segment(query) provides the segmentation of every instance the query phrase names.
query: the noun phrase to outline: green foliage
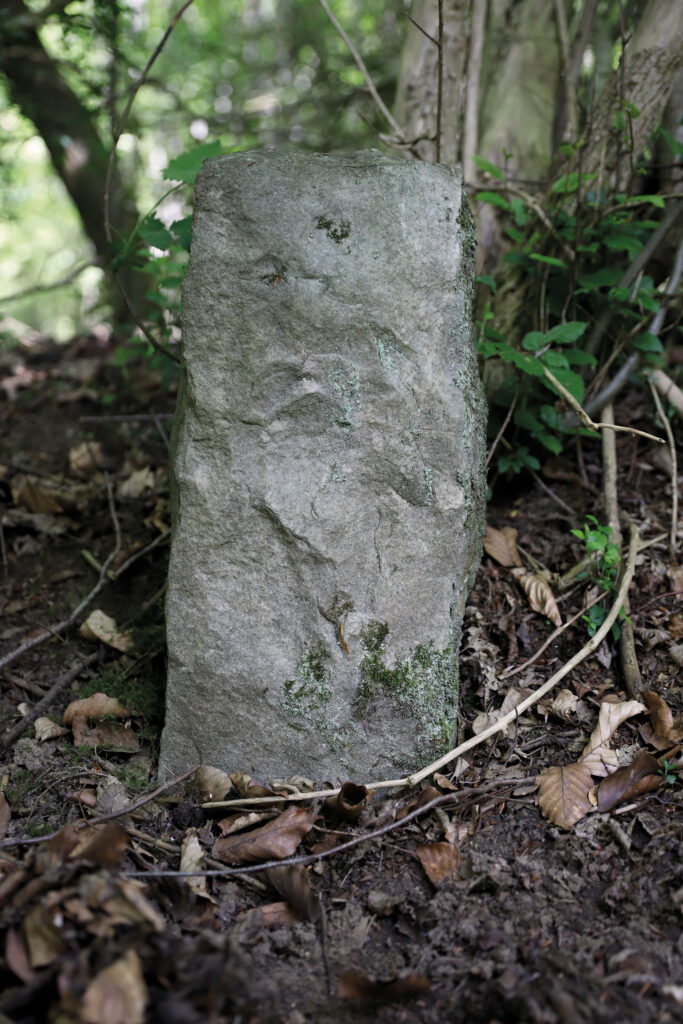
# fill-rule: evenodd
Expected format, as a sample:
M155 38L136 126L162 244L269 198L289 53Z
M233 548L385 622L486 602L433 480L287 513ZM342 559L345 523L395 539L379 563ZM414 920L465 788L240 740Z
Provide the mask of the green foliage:
M662 775L664 785L674 785L677 780L677 766L669 762L665 759L662 759L661 766L658 773Z
M567 425L568 400L555 385L555 380L581 405L590 395L591 379L609 358L614 372L620 363L612 361L616 337L621 359L636 350L644 367L656 365L663 355L663 344L647 328L660 307L659 282L645 272L626 274L660 223L651 217L667 205L664 197L655 194L629 195L595 188L596 175L561 169L542 195L531 197L515 186L498 185L504 173L478 157L475 163L497 181L495 190L478 191L476 199L497 208L509 246L499 272L478 276L479 293L478 348L482 360L508 367L494 376L498 386L490 389L490 436L495 438L513 401L515 405L509 437L513 450L497 457L496 468L499 473L515 473L529 467L537 468L544 453L560 454L576 428ZM592 326L609 314L610 333L595 343ZM567 162L576 161L577 147L563 146Z
M617 575L620 558L619 547L610 540L611 528L603 525L592 515L587 515L583 529L574 529L570 532L583 542L587 554L591 557L590 570L578 575L578 579L592 579L601 589L611 594L615 593L617 588ZM600 602L591 607L582 618L587 625L589 636L593 636L605 619L607 612L604 604ZM615 622L612 631L616 640L619 635L619 625Z

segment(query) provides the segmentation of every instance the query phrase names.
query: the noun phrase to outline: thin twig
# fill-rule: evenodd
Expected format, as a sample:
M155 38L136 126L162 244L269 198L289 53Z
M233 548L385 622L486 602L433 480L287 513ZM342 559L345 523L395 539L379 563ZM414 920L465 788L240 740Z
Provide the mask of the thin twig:
M165 420L173 418L174 413L156 413L152 414L137 414L103 415L80 416L78 422L83 423L93 423L116 422L124 423L131 422L152 422L156 424L157 421Z
M59 677L53 685L43 696L39 703L13 727L6 732L0 741L0 748L8 749L35 721L42 714L47 710L59 694L78 677L85 668L94 663L100 658L100 650L90 655L70 670Z
M616 442L614 434L610 429L602 432L603 480L603 495L608 525L610 529L610 538L621 552L622 542L617 491L617 473ZM637 660L632 624L629 618L629 600L627 595L624 601L625 616L622 622L618 644L621 667L627 694L631 700L636 700L642 687L642 681ZM614 412L612 404L608 403L602 410L602 419L609 424L613 424Z
M326 910L322 893L318 894L318 901L320 913L319 920L321 946L326 978L328 994L331 999L336 995L329 957L329 947Z
M440 164L441 156L441 133L443 98L444 40L443 0L438 0L438 48L437 71L437 100L436 123L436 162Z
M71 283L85 270L93 266L101 266L101 260L92 260L80 264L65 276L57 281L47 284L33 285L13 293L0 297L0 303L6 303L19 300L37 294L56 290L60 288L65 287Z
M158 877L220 877L243 874L257 873L268 869L300 864L314 863L380 837L398 829L436 807L457 802L462 796L479 798L483 792L500 791L501 795L511 788L530 781L526 779L510 779L503 783L497 782L474 789L462 790L442 795L409 812L403 817L364 835L357 836L328 850L324 850L314 854L297 856L220 870L209 870L193 872L173 871L168 870L123 872L125 877L144 877L150 879ZM339 789L327 793L338 793ZM222 806L216 804L204 806Z
M558 232L543 209L533 196L510 180L503 182L487 182L485 187L487 191L494 191L509 192L523 199L526 204L533 210L549 232L562 248L571 263L576 260L576 254L573 249ZM466 183L474 188L470 181Z
M671 474L672 500L670 541L669 542L671 559L675 564L677 557L676 537L678 520L678 481L676 445L672 429L664 410L656 388L649 374L647 379L657 411L664 427L667 437L672 467Z
M519 666L505 671L496 677L502 681L521 672L532 665L555 639L580 618L592 607L607 595L608 591L603 591L563 624L555 629L537 651L532 656Z
M563 0L555 0L555 10L560 47L562 56L566 111L569 130L569 137L571 141L576 141L578 134L578 125L576 95L575 84L572 76L569 37L565 8Z
M80 822L77 822L75 826L76 830L119 818L132 813L159 796L179 783L185 780L195 773L200 766L196 765L184 773L165 782L150 793L146 794L123 809Z
M513 400L509 407L502 425L495 438L491 446L487 456L485 466L488 468L494 453L510 421L519 396L519 391L515 395Z
M411 13L406 12L406 16L413 25L419 31L430 41L436 46L439 47L439 42L418 23L410 14Z
M133 564L170 537L170 531L166 531L144 548L134 554L117 570L109 577L108 572L109 567L117 551L112 552L103 565L98 583L71 613L68 617L54 626L31 638L0 659L0 669L7 667L25 654L51 637L61 633L73 625L83 611L109 582L117 579Z
M474 0L472 7L470 36L467 69L465 109L463 136L463 172L466 180L473 180L476 174L476 168L473 160L478 144L479 97L485 25L487 12L487 0Z
M549 369L544 365L544 374L552 385L571 407L583 425L588 429L596 432L604 430L629 433L637 436L641 436L661 444L666 444L665 440L649 433L634 428L616 425L612 423L600 422L594 422L588 414L570 392L566 389Z
M321 7L349 50L357 66L363 75L369 91L376 105L399 139L405 140L404 132L395 120L379 95L369 72L359 53L345 31L332 12L326 0L318 0Z
M195 772L198 766L194 766L191 770L166 782L152 792L142 797L127 807L115 812L95 818L76 822L74 827L76 831L127 815L154 799L162 793L183 781ZM50 841L60 834L61 828L49 834L37 837L8 839L0 842L0 848L22 845L20 846L36 845ZM174 851L180 853L179 849Z

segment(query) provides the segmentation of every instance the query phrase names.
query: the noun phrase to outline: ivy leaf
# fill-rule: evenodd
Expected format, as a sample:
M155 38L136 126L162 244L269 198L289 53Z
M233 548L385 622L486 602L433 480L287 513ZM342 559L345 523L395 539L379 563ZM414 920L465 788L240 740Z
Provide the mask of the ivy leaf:
M182 181L189 184L193 184L205 160L221 154L222 148L220 140L215 140L183 153L169 163L162 174L164 180Z
M554 342L558 344L570 344L574 342L583 335L588 325L586 321L574 321L561 324L559 324L552 328L546 335L547 342Z
M473 161L478 168L500 180L504 180L504 173L496 166L484 158L477 156L472 156Z

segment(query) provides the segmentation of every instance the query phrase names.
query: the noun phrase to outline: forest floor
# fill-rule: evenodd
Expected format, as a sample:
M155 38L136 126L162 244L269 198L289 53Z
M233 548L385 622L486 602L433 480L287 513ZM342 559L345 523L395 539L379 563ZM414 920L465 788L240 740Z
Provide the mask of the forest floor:
M671 476L650 443L624 433L617 436L619 507L638 523L646 546L639 554L629 600L645 706L628 708L616 645L611 637L516 722L411 790L374 793L347 786L343 800L214 810L201 807L208 795L249 790L248 780L205 771L155 795L155 759L163 710L164 657L163 594L168 548L167 431L173 390L146 364L125 364L106 340L90 337L61 348L39 340L0 356L0 540L0 722L0 1023L166 1024L380 1022L387 1024L669 1022L683 1016L683 832L683 790L678 772L683 652L682 576L670 553ZM535 690L588 641L586 622L579 617L518 674L502 676L531 658L556 630L519 586L510 568L486 554L469 600L461 662L461 740L482 729L503 704ZM494 538L508 540L552 573L565 574L586 551L571 529L584 529L589 514L602 521L600 443L586 442L580 473L575 448L545 467L540 483L526 476L498 486L488 512ZM616 805L606 811L601 793L576 797L565 787L597 724L617 708L601 749L605 761L642 767L623 772ZM617 420L658 434L648 397L635 389L616 407ZM550 577L563 623L578 613L593 584L585 578L562 592ZM560 782L559 810L539 809L536 776L553 767ZM307 856L308 860L258 873L238 867L273 855ZM223 875L180 878L157 873L212 868ZM90 619L90 637L78 628L95 609L111 617ZM101 580L102 586L74 621L74 612Z

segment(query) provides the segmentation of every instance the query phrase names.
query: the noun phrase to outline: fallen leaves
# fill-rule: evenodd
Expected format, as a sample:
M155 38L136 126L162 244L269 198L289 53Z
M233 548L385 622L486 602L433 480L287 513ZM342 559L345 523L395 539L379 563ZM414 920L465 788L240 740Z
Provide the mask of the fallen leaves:
M456 877L461 860L461 856L459 850L448 842L438 842L429 844L422 844L417 847L416 854L432 885L438 886L445 881Z
M213 849L214 855L227 863L253 863L261 860L280 859L291 856L297 848L303 837L312 827L318 816L316 810L297 806L290 806L275 819L252 831L217 839Z
M576 763L562 767L554 766L538 777L538 794L537 801L543 815L561 828L569 829L593 809L588 794L593 784L590 770L586 764Z
M148 994L138 954L133 950L128 950L124 955L95 976L86 989L81 1010L81 1021L85 1024L143 1024L148 998Z
M72 728L75 747L104 747L121 751L134 751L139 749L139 743L135 734L129 727L128 723L132 714L116 700L99 691L87 698L70 702L63 715L63 724Z
M547 617L556 627L562 624L561 616L550 585L544 577L536 572L529 572L522 568L522 562L516 546L518 531L508 526L499 530L487 525L483 545L486 553L501 565L510 569L512 574L527 597L530 607L535 611Z

